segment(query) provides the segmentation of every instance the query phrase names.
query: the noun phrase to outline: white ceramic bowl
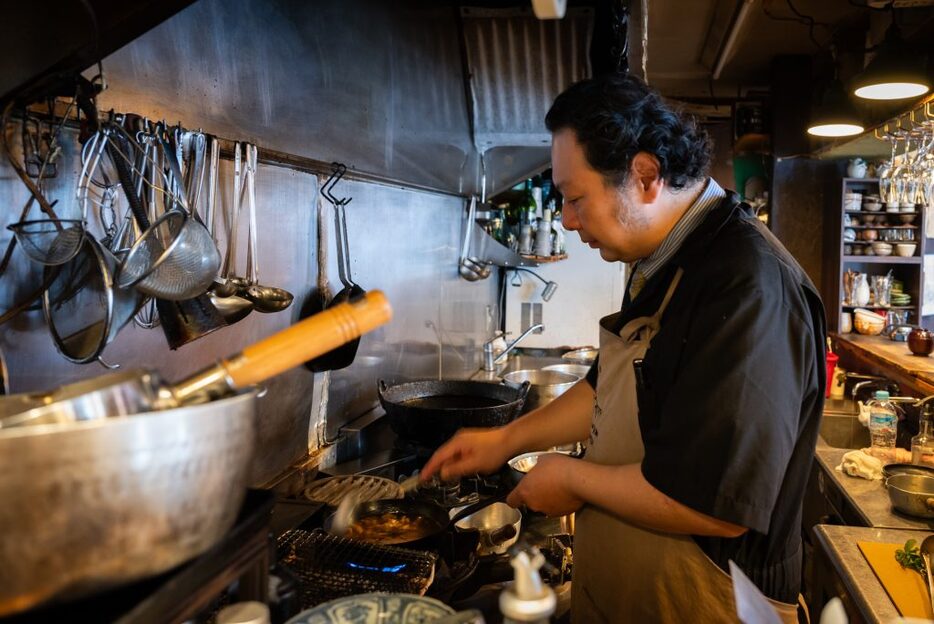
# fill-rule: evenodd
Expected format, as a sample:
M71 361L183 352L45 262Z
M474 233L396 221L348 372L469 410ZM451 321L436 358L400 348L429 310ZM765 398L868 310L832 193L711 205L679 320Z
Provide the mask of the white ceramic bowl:
M917 247L917 243L896 243L895 246L895 255L903 257L910 257L914 256Z
M859 308L854 311L853 324L858 333L865 335L879 335L885 325L885 318L875 313L865 309Z
M908 202L901 202L900 205L900 212L915 212L915 204Z
M875 212L882 210L882 204L878 202L864 202L862 205L862 209L866 211L870 211Z
M893 245L889 243L880 241L878 242L873 242L871 246L875 255L880 256L888 256L892 254L893 250Z

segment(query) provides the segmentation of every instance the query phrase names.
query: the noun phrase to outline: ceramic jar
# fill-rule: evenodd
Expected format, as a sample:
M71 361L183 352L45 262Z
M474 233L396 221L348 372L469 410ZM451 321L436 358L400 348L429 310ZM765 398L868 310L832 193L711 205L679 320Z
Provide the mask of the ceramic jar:
M927 356L934 350L934 334L926 329L922 328L915 328L909 333L907 342L909 349L914 355Z
M861 158L853 158L848 161L847 170L847 175L852 178L865 178L867 174L867 162Z

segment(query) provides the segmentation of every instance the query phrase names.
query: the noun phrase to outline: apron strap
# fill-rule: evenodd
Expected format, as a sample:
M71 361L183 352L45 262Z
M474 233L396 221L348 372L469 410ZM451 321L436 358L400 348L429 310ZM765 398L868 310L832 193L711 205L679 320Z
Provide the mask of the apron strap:
M676 272L668 289L659 307L654 316L657 318L661 317L668 305L683 275L683 268L679 267Z

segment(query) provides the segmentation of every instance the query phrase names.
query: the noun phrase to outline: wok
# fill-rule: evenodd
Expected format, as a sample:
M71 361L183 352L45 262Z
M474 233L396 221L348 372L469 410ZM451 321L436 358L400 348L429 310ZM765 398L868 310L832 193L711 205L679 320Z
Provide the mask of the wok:
M75 396L44 406L60 415L80 413L79 406L89 406L89 418L46 421L39 419L0 429L0 598L0 617L25 609L54 597L74 597L161 573L208 549L229 529L242 501L256 433L253 392L228 397L232 389L253 385L351 339L389 320L390 309L382 293L372 292L363 303L338 307L306 320L264 340L177 385L158 389L170 405L169 409L118 414L96 409L94 398L112 399L116 390L134 389L132 374L91 380ZM139 403L109 404L114 411L140 410Z
M378 382L379 399L394 432L404 439L431 447L437 447L447 440L459 429L465 427L492 427L506 425L519 415L529 392L530 385L527 381L517 387L474 381L427 380L402 383L390 386L383 379Z
M255 438L254 392L204 404L122 418L0 429L0 535L0 617L26 609L54 597L75 597L161 573L209 549L231 526L245 494Z

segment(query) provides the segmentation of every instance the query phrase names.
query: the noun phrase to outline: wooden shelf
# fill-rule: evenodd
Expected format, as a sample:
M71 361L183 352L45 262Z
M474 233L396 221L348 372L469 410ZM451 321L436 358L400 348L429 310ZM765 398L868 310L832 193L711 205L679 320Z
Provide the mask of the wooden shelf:
M568 258L567 254L556 255L546 256L542 256L527 254L520 254L522 258L524 258L535 262L542 263L550 263L565 260Z
M842 303L841 307L845 309L854 309L858 308L869 309L903 310L907 310L911 311L916 309L919 306L915 305L895 306L879 306L870 303L864 306L858 306Z
M866 263L873 264L921 264L922 258L918 256L907 257L895 256L855 255L844 255L842 258L844 262ZM850 244L848 242L844 244Z

